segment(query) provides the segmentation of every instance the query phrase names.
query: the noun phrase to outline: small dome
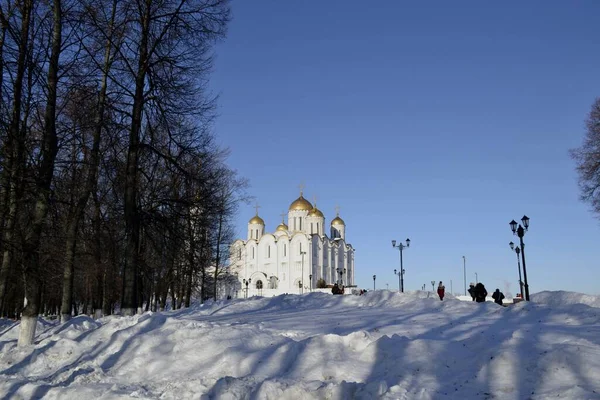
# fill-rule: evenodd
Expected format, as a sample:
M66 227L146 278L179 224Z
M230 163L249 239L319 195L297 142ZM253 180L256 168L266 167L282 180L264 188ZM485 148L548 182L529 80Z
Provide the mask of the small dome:
M283 221L276 229L276 231L288 231L288 227Z
M249 222L249 224L259 224L264 226L265 225L264 220L257 215L256 214Z
M289 207L289 211L298 210L309 211L313 209L313 207L311 203L304 198L301 193L299 198L294 201Z
M314 216L324 218L324 216L322 212L317 208L316 209L316 204L315 207L312 208L308 215L309 216Z
M331 225L345 225L344 221L338 216L337 216L331 221Z

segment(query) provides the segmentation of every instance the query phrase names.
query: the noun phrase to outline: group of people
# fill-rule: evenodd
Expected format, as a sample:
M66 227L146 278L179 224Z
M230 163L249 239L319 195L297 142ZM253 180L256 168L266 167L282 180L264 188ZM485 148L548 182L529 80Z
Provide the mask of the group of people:
M471 283L468 291L472 298L472 301L481 302L485 302L487 297L488 293L484 285L480 282L476 283L478 284ZM505 297L503 293L497 288L492 295L493 300L496 304L503 305L503 300Z
M472 283L471 282L468 291L472 298L472 301L481 302L485 302L487 297L488 293L484 285L480 281L476 284ZM503 305L504 294L498 289L496 289L492 296L496 304ZM438 285L437 292L438 296L442 302L445 295L445 287L441 280Z

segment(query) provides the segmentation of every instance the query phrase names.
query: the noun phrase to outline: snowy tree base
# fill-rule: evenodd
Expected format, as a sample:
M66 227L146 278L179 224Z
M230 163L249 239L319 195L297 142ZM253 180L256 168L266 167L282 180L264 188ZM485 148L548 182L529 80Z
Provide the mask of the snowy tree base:
M18 346L27 346L33 344L36 329L37 321L37 317L27 317L23 316L21 320L20 327L18 342Z
M102 309L95 309L94 312L94 319L98 319L103 317Z
M62 324L63 323L68 322L71 318L71 314L61 314L60 320Z
M122 308L121 311L121 315L124 316L131 316L135 315L135 308Z

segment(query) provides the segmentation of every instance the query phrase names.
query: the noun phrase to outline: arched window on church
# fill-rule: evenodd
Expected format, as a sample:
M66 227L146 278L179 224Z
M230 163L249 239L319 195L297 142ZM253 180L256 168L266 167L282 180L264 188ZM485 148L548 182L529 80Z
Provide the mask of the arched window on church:
M262 280L258 280L256 283L256 289L263 289L263 284Z
M287 247L285 243L284 242L283 251L283 255L285 258L286 254L286 247Z
M313 234L314 233L313 228L313 224L311 221L311 234Z
M252 259L256 258L255 257L255 250L253 246L252 251Z
M270 258L271 256L271 246L269 245L268 247L267 258Z

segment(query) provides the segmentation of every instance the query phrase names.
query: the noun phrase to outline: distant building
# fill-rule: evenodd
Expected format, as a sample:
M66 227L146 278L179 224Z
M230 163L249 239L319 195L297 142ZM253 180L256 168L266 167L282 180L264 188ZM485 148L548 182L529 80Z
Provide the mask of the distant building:
M339 215L339 210L330 225L330 237L325 232L325 216L315 205L304 198L301 190L300 197L291 203L287 216L287 225L283 219L273 233L265 233L265 223L258 213L248 222L247 240L238 239L232 245L230 251L230 272L237 275L241 289L237 293L237 297L243 297L247 294L244 280L249 281L247 295L274 296L283 293L302 293L316 288L319 280L328 285L336 283L346 286L354 285L355 274L354 257L354 248L346 242L346 225Z

